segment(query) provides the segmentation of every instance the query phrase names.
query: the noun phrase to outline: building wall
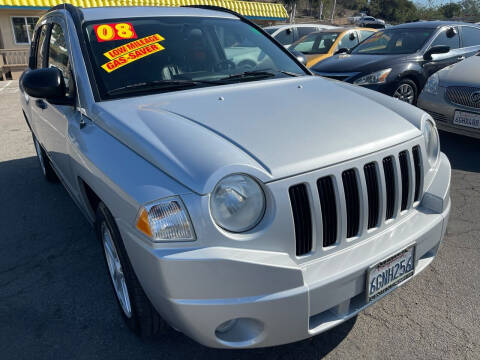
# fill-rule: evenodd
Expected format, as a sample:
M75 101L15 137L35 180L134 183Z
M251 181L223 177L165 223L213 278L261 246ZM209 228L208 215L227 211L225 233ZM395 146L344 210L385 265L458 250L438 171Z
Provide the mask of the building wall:
M47 11L43 10L34 10L12 9L0 9L0 48L7 49L19 49L28 47L28 44L15 44L15 40L13 32L13 28L11 18L13 16L36 16L40 17Z

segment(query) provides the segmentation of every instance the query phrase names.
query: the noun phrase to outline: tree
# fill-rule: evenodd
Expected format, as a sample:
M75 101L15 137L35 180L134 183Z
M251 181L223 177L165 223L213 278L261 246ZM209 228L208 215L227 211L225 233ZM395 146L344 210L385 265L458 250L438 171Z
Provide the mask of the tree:
M476 17L480 16L480 0L463 0L461 3L462 11L463 15L468 16Z
M392 22L399 23L414 20L417 16L417 9L415 5L412 1L408 0L371 0L368 7L368 11L370 15Z
M439 11L441 15L442 15L446 18L450 19L452 18L460 15L462 10L462 6L460 4L456 3L450 3L439 7Z
M333 23L335 12L337 0L334 0L332 11L331 16L331 22Z

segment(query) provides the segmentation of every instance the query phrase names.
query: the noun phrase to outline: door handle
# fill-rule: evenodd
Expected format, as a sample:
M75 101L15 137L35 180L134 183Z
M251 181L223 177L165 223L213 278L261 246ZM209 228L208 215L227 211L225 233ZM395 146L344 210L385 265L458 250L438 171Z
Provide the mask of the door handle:
M461 61L465 59L465 56L458 56L457 59L459 61Z
M35 101L35 105L39 108L41 109L45 109L47 108L47 104L42 99L38 99Z

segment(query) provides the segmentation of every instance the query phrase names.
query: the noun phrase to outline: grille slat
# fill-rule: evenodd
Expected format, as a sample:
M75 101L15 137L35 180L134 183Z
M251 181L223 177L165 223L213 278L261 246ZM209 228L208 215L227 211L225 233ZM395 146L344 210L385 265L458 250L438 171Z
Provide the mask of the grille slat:
M421 171L421 161L420 148L418 145L414 147L413 146L412 151L414 162L415 181L414 196L414 201L418 201L420 196L420 190L422 174Z
M401 187L402 191L401 204L401 212L407 208L410 188L409 179L409 172L408 155L407 151L402 151L399 155L401 182L402 186Z
M353 237L357 235L359 231L360 210L360 206L358 186L356 174L354 169L350 169L342 172L342 179L344 186L345 199L347 212L347 238Z
M306 254L312 250L312 222L311 218L310 201L309 203L307 188L305 184L292 185L289 190L290 198L294 219L294 223L296 242L296 255L299 256Z
M365 179L367 187L368 207L368 223L367 228L370 229L376 227L378 222L380 202L378 180L376 168L376 164L372 162L365 165L364 167Z
M317 181L317 185L321 207L322 212L323 232L323 246L325 247L333 245L337 239L337 210L335 192L332 179L330 176L321 178Z
M393 218L394 211L395 207L395 190L396 185L394 167L393 163L393 159L391 156L383 159L382 163L383 163L385 181L386 189L386 220Z
M359 168L353 168L345 170L341 173L341 180L334 175L321 177L316 180L321 212L322 228L317 237L317 246L313 245L313 217L314 211L311 205L308 185L304 183L294 185L289 188L289 193L293 215L296 243L296 255L300 256L310 253L314 247L329 247L341 242L346 238L352 238L362 233L363 227L359 220L365 219L367 229L375 228L383 224L381 209L385 209L385 220L393 219L396 214L397 206L402 211L406 210L421 198L423 181L422 151L419 145L415 145L411 149L398 152L398 163L394 155L385 156L381 162L371 161L363 165L363 171ZM339 237L340 220L338 214L346 214L346 231L342 238ZM360 205L364 195L359 192L363 190L367 192L365 200L368 204ZM339 198L338 192L343 188L344 198Z

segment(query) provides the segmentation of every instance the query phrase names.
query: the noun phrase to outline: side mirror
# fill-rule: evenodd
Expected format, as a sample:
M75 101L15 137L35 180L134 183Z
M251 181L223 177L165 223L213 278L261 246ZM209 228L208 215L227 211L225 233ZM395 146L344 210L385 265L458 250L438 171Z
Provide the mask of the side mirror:
M350 33L349 38L349 40L353 41L354 39L355 41L355 34L354 33Z
M288 28L286 31L286 34L289 35L292 33L292 29Z
M457 33L455 29L456 28L450 27L446 32L446 34L447 38L451 38L455 36Z
M54 104L73 105L74 100L66 97L66 88L63 76L61 72L58 68L52 67L50 68L45 68L32 70L25 72L21 79L21 85L27 94L32 97L45 99Z
M296 57L296 59L304 65L306 65L307 61L307 59L304 54L298 51L291 49L288 50Z
M341 48L339 49L336 51L335 51L334 55L346 53L350 52L349 51L349 49L345 48Z
M437 45L430 48L430 49L425 52L424 57L423 55L424 60L432 60L432 55L435 54L440 54L447 53L450 51L450 47L445 45Z

